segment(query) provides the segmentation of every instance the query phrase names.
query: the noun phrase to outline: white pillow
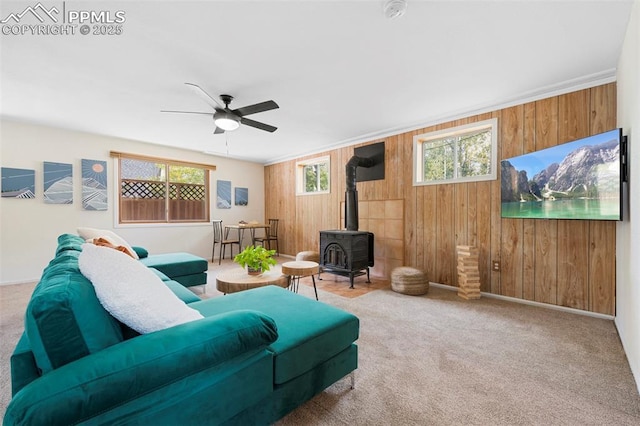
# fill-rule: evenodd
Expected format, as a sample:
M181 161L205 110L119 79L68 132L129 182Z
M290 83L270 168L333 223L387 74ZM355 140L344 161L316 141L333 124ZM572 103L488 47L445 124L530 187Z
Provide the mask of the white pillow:
M113 232L109 230L105 230L86 227L79 227L77 230L79 236L85 240L85 241L90 242L95 238L104 238L116 246L124 246L127 250L131 256L137 259L139 258L137 254L129 244L121 237Z
M181 300L162 282L160 278L142 263L119 251L106 247L84 243L79 258L79 265L81 273L90 280L94 286L98 299L105 309L115 318L140 333L148 333L191 321L204 318L199 312L189 307Z

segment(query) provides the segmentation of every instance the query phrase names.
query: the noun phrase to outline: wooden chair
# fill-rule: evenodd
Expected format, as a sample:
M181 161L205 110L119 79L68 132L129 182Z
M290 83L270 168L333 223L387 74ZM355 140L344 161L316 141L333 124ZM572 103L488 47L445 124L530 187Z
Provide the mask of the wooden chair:
M212 220L213 228L213 236L212 259L212 263L214 260L214 256L216 244L220 244L219 253L219 264L221 264L221 259L224 257L226 245L231 245L231 257L233 260L233 246L234 244L238 246L238 251L239 253L240 243L239 239L229 239L228 236L229 231L223 232L223 227L222 220Z
M271 242L275 240L276 251L276 255L279 255L278 234L278 229L279 219L269 219L269 228L266 229L265 237L255 237L254 241L256 245L259 243L264 247L266 242L270 251L271 249Z

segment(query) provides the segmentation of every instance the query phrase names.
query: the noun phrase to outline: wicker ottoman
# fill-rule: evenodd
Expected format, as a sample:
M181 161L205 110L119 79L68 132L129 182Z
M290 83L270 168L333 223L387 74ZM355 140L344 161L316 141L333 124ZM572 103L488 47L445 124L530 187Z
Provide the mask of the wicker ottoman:
M296 261L310 261L318 263L319 261L319 253L314 251L303 251L296 254Z
M404 294L411 295L422 295L427 293L429 288L429 284L426 280L423 272L417 269L410 267L398 267L393 269L391 276L391 287L393 291Z

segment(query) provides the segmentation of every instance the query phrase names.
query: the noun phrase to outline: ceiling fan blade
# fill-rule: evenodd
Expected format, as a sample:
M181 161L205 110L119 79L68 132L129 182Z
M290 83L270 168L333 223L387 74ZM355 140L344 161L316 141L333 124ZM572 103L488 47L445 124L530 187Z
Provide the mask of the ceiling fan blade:
M266 131L270 132L274 132L278 128L273 126L253 120L242 117L241 119L241 123L245 125L249 126Z
M191 83L185 83L196 95L200 97L208 104L214 109L219 108L225 108L221 103L211 96L199 86L195 84Z
M201 112L185 111L167 110L162 110L159 112L170 113L177 113L192 114L196 114L211 115L214 113L210 112Z
M267 101L239 108L231 111L240 116L244 116L257 113L275 109L279 108L278 104L272 100Z
M221 134L225 132L226 131L218 127L216 127L214 131L214 134Z

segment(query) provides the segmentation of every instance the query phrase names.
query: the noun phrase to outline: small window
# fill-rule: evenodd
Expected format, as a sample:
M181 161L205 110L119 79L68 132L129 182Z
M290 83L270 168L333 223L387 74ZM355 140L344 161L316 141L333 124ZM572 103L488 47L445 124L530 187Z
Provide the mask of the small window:
M296 191L297 195L317 194L330 192L330 156L323 157L296 163Z
M433 184L493 180L497 179L497 118L435 132L414 136L414 185L429 185Z

